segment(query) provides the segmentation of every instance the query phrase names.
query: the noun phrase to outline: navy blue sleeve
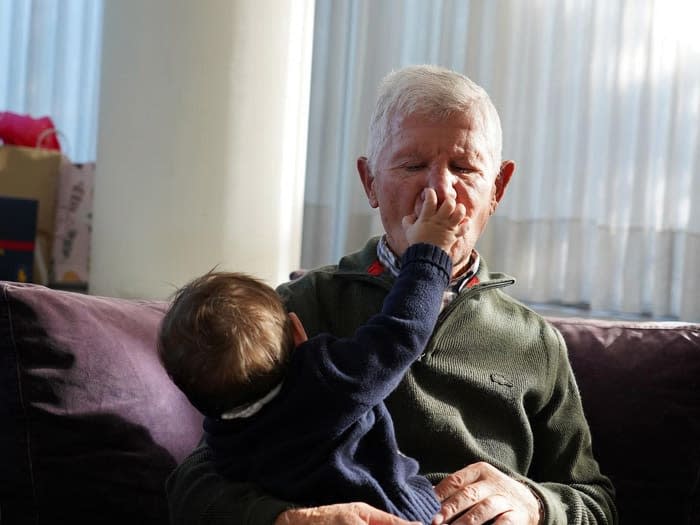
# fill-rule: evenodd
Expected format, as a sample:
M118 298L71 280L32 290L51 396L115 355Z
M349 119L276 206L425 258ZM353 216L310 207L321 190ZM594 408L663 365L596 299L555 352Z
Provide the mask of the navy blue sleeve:
M355 404L374 406L384 400L396 387L409 367L422 353L432 333L440 311L445 289L449 283L452 266L449 255L436 246L425 244L417 244L408 248L403 257L400 273L384 302L380 313L372 317L349 338L335 338L327 334L322 334L311 339L319 379L326 384L328 391Z

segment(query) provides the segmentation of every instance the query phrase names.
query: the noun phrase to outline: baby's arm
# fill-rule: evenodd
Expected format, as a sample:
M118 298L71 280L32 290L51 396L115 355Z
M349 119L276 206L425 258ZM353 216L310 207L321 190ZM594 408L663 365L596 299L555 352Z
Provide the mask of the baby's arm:
M374 405L380 402L395 388L409 366L420 356L434 328L442 302L443 293L449 282L452 268L449 254L453 245L465 232L465 206L449 199L438 205L435 189L425 188L419 214L403 218L403 224L410 247L402 255L400 273L385 300L381 312L372 317L349 338L337 339L327 333L315 338L318 348L313 351L314 360L322 370L318 377L326 377L326 383L334 385L334 390L342 402L343 398L368 405ZM365 410L357 406L356 411Z
M328 334L321 334L311 339L316 345L304 353L306 359L313 360L315 368L314 378L324 378L325 385L333 385L324 400L335 397L332 407L333 417L351 417L382 401L398 384L408 368L421 355L432 333L440 311L444 291L449 282L452 266L449 255L437 246L422 242L411 245L403 254L401 271L384 301L381 312L373 316L357 329L352 337L338 339ZM311 365L306 365L305 371L311 370ZM346 413L340 412L341 405ZM317 403L320 410L322 403Z

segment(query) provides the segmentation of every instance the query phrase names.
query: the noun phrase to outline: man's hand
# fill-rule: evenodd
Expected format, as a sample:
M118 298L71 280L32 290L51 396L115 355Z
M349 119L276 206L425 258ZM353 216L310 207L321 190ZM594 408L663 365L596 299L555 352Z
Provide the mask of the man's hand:
M538 500L527 486L503 473L488 463L480 462L468 466L446 477L434 488L442 509L434 518L432 524L450 523L454 525L481 525L487 523L497 525L537 525L541 520Z
M338 504L304 509L291 509L284 512L277 517L274 525L303 525L307 524L322 525L421 525L417 523L410 522L374 508L364 503L355 502L353 503Z

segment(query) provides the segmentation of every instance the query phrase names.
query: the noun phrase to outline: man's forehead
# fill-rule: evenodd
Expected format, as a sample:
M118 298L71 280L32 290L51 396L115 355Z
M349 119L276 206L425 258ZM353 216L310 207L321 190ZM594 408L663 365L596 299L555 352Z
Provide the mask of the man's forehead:
M428 138L445 136L454 140L453 149L464 152L488 147L488 135L482 120L465 114L444 118L439 118L416 115L403 116L392 119L389 137L390 149L394 150L412 146L419 149L426 141L426 133Z

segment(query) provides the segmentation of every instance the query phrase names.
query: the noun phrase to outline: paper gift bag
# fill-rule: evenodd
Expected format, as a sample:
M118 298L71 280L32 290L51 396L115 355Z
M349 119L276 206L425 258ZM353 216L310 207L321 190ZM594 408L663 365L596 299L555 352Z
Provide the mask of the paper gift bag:
M60 152L41 149L5 145L0 147L0 195L18 198L38 200L37 227L32 281L41 284L48 284L51 265L52 244L55 227L56 198L59 169L62 157Z
M52 285L86 286L88 281L93 196L94 188L95 163L74 164L65 156L61 163L57 196L55 233L53 247Z

